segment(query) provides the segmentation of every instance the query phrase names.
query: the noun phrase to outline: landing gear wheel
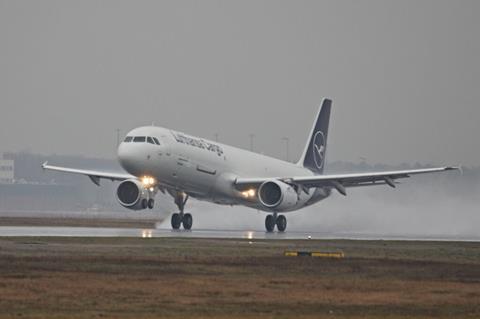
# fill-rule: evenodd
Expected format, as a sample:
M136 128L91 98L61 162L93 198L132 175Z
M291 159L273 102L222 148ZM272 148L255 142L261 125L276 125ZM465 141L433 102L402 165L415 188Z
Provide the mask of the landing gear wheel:
M173 213L171 219L171 224L173 229L179 229L182 221L181 215L177 213Z
M141 200L141 205L142 209L146 209L148 205L148 203L147 198L146 200L145 198Z
M277 228L279 232L284 232L287 226L287 220L285 216L283 215L279 215L277 218L276 222Z
M153 209L154 207L154 199L150 198L148 201L147 205L149 209Z
M184 214L183 219L183 228L186 230L190 230L192 226L193 222L193 218L191 214L187 213L188 214Z
M273 215L267 215L265 221L265 227L268 233L269 232L273 232L275 227L275 219Z
M179 229L182 223L185 230L190 230L192 226L193 222L193 219L191 214L184 214L184 211L185 205L189 197L188 195L183 192L179 191L177 191L175 195L175 204L176 204L178 208L180 213L176 213L172 215L172 219L171 221L173 230L174 229Z

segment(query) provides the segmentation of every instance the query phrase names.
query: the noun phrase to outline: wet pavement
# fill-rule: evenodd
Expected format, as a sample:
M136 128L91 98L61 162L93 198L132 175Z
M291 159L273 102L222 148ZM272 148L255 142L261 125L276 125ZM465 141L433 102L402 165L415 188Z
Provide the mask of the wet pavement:
M227 230L195 229L190 231L161 228L142 229L136 228L111 228L89 227L71 227L15 226L0 226L0 237L98 237L127 237L150 238L220 238L243 239L275 239L279 240L286 239L346 239L369 240L429 240L452 241L480 241L480 237L427 236L411 236L385 235L358 233L337 233L315 232L287 231L283 233L279 232L268 233L261 230Z

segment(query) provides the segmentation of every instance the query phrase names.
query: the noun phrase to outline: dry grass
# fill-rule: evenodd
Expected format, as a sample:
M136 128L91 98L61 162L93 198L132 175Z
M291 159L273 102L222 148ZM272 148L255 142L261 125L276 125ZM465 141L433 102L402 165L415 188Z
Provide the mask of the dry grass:
M111 318L205 317L228 318L262 317L269 318L345 318L407 318L443 317L480 318L480 243L466 243L361 241L257 241L251 244L245 240L87 238L2 238L0 242L0 318L90 318L94 317ZM343 250L348 258L338 260L303 257L283 257L283 250L296 248L306 249Z
M104 227L117 228L154 228L156 223L161 221L157 220L122 219L118 218L91 218L87 217L83 218L74 218L66 217L62 218L54 217L40 217L36 218L32 217L0 217L0 226L47 226L51 227L54 226L77 227L99 227L106 228Z

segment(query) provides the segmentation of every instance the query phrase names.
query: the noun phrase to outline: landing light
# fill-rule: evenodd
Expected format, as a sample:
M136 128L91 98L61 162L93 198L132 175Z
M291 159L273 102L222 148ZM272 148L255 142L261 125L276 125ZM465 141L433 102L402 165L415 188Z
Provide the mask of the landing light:
M149 176L144 176L142 179L142 183L145 187L149 187L154 185L156 182L154 178Z
M254 197L256 193L255 189L250 189L242 192L242 196L246 198L250 198Z

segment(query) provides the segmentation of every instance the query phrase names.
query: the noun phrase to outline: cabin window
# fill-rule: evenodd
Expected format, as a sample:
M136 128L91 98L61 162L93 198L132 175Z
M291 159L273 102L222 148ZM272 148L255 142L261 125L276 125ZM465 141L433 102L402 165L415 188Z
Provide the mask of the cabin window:
M160 145L159 141L156 137L152 137L153 141L154 139L155 144Z
M151 144L155 144L154 139L153 141L152 137L147 137L147 142Z
M133 138L133 142L145 142L146 138L145 136L137 136Z
M132 136L127 136L124 141L125 142L131 142L133 138Z

